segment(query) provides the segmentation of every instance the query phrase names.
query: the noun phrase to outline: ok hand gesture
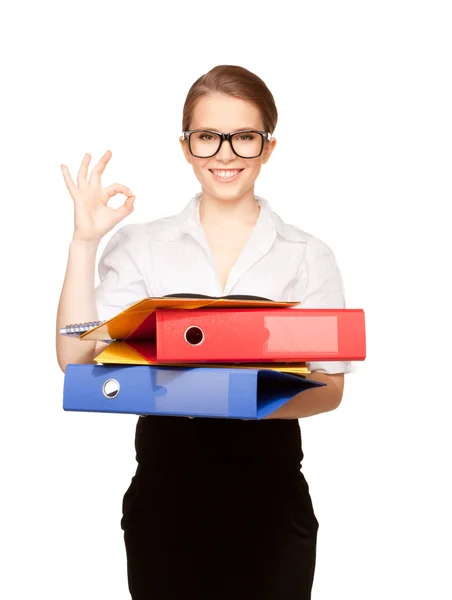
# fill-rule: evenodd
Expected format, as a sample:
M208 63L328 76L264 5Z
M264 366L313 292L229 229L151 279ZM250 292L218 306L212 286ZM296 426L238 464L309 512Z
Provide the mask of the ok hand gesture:
M101 182L101 176L112 155L111 151L107 151L93 169L89 178L87 176L91 156L87 153L83 159L77 177L77 186L73 181L68 169L65 165L61 165L65 182L74 202L74 232L73 239L85 241L100 241L103 236L134 210L134 203L135 197L127 186L115 183L103 188ZM119 193L123 193L127 197L123 205L115 209L107 206L109 199Z

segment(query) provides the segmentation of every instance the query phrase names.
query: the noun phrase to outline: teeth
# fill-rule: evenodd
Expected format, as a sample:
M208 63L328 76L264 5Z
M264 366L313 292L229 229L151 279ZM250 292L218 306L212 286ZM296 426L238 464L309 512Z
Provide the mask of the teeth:
M236 175L240 170L212 170L213 173L218 176L225 179L230 178Z

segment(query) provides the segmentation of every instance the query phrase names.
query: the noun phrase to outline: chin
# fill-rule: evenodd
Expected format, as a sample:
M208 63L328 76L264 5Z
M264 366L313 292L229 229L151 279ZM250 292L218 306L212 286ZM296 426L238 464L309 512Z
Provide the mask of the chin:
M213 188L204 186L202 188L204 192L210 196L215 197L219 199L226 200L233 200L243 195L243 192L240 190L225 190Z
M254 185L254 181L247 182L241 181L239 185L238 182L224 183L214 183L210 180L206 181L206 177L197 177L205 193L219 198L228 199L234 199L247 193Z

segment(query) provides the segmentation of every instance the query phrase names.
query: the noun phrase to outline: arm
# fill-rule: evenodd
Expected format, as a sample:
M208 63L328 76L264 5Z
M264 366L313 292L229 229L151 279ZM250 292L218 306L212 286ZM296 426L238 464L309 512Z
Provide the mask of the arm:
M333 253L329 247L317 238L311 237L305 247L305 256L299 276L300 280L305 282L302 290L299 308L345 308L345 301L342 278ZM333 410L338 407L342 399L344 386L344 374L350 371L351 365L350 361L326 361L322 362L308 362L307 366L311 373L306 377L326 384L326 386L306 390L297 394L281 407L266 418L302 418Z
M86 341L61 335L59 332L62 327L71 324L98 320L98 316L95 299L94 280L96 253L98 246L98 242L90 242L73 239L70 243L67 268L58 306L56 328L56 350L59 367L64 372L68 363L95 363L94 358L109 344L102 342Z
M68 264L58 307L56 323L56 350L59 367L65 372L68 363L95 363L94 359L109 343L81 340L76 337L63 336L59 333L60 329L70 324L95 321L106 317L98 315L98 306L94 284L94 278L96 254L99 242L106 233L133 211L133 203L135 198L128 187L118 183L103 188L101 184L101 176L111 156L111 152L107 151L94 167L88 179L88 171L91 155L85 154L79 169L76 185L73 180L66 165L60 165L66 185L74 202L74 234L69 250ZM118 193L124 193L127 197L123 205L115 209L107 206L108 201ZM114 247L120 237L114 235L109 247ZM109 285L103 286L102 291Z
M57 326L63 328L67 324L110 319L132 304L147 296L147 287L138 260L142 238L142 229L135 225L126 225L116 231L107 244L100 258L98 268L101 283L94 289L94 273L97 244L71 244L68 267L58 313ZM57 329L57 349L60 368L64 371L67 363L95 363L94 359L107 346L109 342L94 342L60 335Z

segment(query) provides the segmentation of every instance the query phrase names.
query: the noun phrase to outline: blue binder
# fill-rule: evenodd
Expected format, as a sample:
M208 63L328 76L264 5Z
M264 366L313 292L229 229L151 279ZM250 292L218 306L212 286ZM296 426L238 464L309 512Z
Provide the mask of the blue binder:
M299 392L326 384L287 373L263 369L182 367L137 365L111 366L88 364L68 364L65 373L63 396L63 409L70 411L129 413L141 415L164 415L254 419L262 419L278 409Z

